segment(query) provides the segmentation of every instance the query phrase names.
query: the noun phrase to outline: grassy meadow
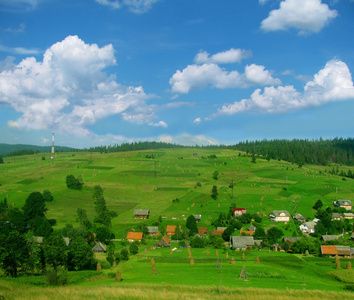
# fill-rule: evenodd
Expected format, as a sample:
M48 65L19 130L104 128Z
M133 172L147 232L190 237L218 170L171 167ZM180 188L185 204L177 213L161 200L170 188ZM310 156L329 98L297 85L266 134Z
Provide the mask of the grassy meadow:
M331 170L333 166L303 166L300 170L296 165L282 161L257 159L253 164L250 157L236 151L217 149L195 148L137 151L114 153L57 153L52 161L48 155L42 160L43 154L4 158L5 164L0 165L0 199L7 198L9 205L21 208L29 194L34 191L51 190L55 201L47 203L47 219L57 219L57 229L69 224L77 226L76 213L77 208L84 208L90 220L94 219L93 186L100 185L103 189L108 209L118 212L118 217L112 220L112 230L118 240L125 238L128 231L143 222L149 226L161 215L164 226L177 224L185 226L186 218L191 214L202 214L202 220L198 225L212 229L211 222L217 218L220 212L227 213L232 202L248 211L266 216L273 210L284 209L293 214L297 212L309 218L314 218L313 204L320 198L327 207L336 199L352 199L354 195L353 180L325 173L325 169ZM35 287L30 278L0 279L0 293L5 299L64 298L78 299L85 298L111 299L119 295L119 299L188 299L192 297L203 299L214 297L222 299L233 297L252 299L327 298L351 298L353 293L345 290L347 285L354 285L353 271L345 269L346 261L342 260L342 270L336 270L333 259L299 255L263 250L240 252L228 250L228 259L225 250L220 250L217 257L215 249L210 248L210 254L206 254L206 249L191 249L195 264L191 265L186 248L178 248L170 255L170 249L151 250L150 246L157 242L147 239L147 244L140 247L139 253L117 267L122 270L123 282L114 282L116 269L105 268L100 276L94 276L97 280L87 280L63 288ZM65 179L68 174L81 177L85 185L81 191L66 188ZM150 209L150 218L146 220L135 220L133 211L137 209ZM293 222L278 225L288 237L297 230ZM217 201L211 198L211 190L215 184L218 188L219 195ZM150 261L154 257L158 275L152 275ZM248 276L248 280L238 279L244 266ZM264 227L275 225L264 216L263 221ZM219 172L219 179L213 179L214 170ZM236 264L230 263L232 257L236 259ZM97 256L100 260L105 261L105 256ZM234 181L234 190L228 187ZM260 264L254 263L258 255ZM209 158L214 154L218 158ZM216 267L219 259L220 267ZM181 201L173 202L177 198Z

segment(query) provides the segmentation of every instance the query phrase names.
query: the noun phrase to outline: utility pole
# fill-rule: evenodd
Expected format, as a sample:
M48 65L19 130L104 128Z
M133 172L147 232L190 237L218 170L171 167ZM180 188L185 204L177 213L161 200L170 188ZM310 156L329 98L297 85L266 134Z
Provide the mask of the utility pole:
M154 173L155 179L157 177L156 164L156 160L155 163L155 175Z

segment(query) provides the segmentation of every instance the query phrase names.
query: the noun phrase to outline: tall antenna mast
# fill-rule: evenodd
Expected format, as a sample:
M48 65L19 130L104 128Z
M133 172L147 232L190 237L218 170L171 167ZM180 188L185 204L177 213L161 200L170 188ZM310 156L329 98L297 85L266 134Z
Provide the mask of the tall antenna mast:
M55 158L54 157L54 130L52 133L52 140L51 155L51 159Z

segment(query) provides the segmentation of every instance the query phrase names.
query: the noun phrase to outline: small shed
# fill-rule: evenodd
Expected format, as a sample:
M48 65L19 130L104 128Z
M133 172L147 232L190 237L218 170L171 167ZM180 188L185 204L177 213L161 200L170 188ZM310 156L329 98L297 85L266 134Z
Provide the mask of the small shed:
M100 242L98 242L92 249L93 252L104 253L106 252L106 245L104 243Z
M134 215L135 219L147 219L149 218L150 210L146 209L135 209L134 211Z

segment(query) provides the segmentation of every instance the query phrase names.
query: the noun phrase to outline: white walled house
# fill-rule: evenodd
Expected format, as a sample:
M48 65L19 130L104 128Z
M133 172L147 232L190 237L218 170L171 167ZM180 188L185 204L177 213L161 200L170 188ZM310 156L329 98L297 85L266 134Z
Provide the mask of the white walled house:
M269 216L269 219L274 222L289 222L290 218L290 215L288 211L282 210L275 210L271 212Z

